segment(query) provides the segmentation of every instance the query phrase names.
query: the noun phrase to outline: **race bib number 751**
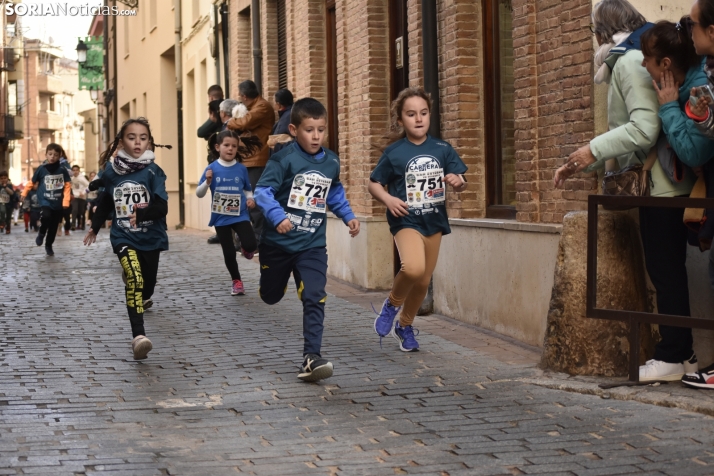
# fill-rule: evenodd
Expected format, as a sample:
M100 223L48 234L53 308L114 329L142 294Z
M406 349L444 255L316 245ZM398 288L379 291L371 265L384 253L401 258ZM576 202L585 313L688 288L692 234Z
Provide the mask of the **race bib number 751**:
M420 208L426 205L442 204L445 200L444 175L442 168L421 171L409 172L405 178L407 186L407 203L410 208Z

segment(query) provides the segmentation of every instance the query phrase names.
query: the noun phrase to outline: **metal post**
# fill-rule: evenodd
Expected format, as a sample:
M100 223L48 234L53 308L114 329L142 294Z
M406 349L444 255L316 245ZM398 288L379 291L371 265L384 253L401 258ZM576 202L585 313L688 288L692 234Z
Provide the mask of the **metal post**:
M182 95L182 60L181 37L181 0L174 0L175 22L175 47L174 52L177 98L177 116L178 138L178 161L179 187L178 191L179 199L179 208L180 226L183 227L185 223L184 182L184 158L183 135L183 118Z
M441 138L440 131L441 126L440 119L440 104L438 53L437 9L436 0L422 0L422 30L423 52L424 76L424 88L431 96L433 106L431 112L431 121L429 133L432 137Z
M254 80L261 95L263 94L262 85L262 58L260 16L260 0L252 0L251 7L252 36L253 58L253 64Z
M228 6L226 2L221 5L221 24L222 34L224 66L224 89L226 97L231 97L229 79L230 74L229 55L229 33L228 24L229 20L228 13Z

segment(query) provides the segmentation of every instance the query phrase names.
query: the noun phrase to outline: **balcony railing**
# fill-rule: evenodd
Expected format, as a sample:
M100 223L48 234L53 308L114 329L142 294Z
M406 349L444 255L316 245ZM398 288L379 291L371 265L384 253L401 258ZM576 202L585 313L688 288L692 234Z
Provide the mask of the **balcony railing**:
M2 126L2 130L0 132L0 139L3 141L7 141L16 140L22 138L23 131L22 130L22 116L4 115L0 115L0 126ZM16 126L20 126L19 130Z

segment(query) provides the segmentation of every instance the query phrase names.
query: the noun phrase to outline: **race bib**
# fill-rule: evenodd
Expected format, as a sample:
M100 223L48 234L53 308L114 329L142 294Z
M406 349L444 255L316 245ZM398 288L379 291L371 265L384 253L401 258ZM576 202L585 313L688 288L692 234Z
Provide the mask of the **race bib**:
M288 204L289 208L304 210L307 212L322 213L326 213L326 201L332 181L333 180L314 173L312 174L298 174L294 178Z
M61 190L64 186L64 177L60 174L58 175L49 175L45 176L44 180L45 184L45 189L48 191Z
M405 177L407 193L407 203L410 208L422 208L426 205L431 206L445 203L445 197L444 176L443 169L438 168L421 171L408 171Z
M134 208L144 208L148 206L150 197L148 190L142 184L124 184L123 186L115 188L114 194L115 204L115 210L117 219L125 218L134 213Z
M239 216L241 207L241 194L229 194L217 192L213 195L212 212L223 215L235 216Z
M0 192L0 204L8 204L10 201L10 196L3 190L4 191Z

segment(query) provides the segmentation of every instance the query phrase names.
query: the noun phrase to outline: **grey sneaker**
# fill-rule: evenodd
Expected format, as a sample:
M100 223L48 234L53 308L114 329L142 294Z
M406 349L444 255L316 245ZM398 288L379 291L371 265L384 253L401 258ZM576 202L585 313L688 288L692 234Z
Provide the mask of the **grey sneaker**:
M151 341L146 337L141 335L134 338L132 342L132 347L133 355L135 360L142 360L147 358L148 354L153 348Z

